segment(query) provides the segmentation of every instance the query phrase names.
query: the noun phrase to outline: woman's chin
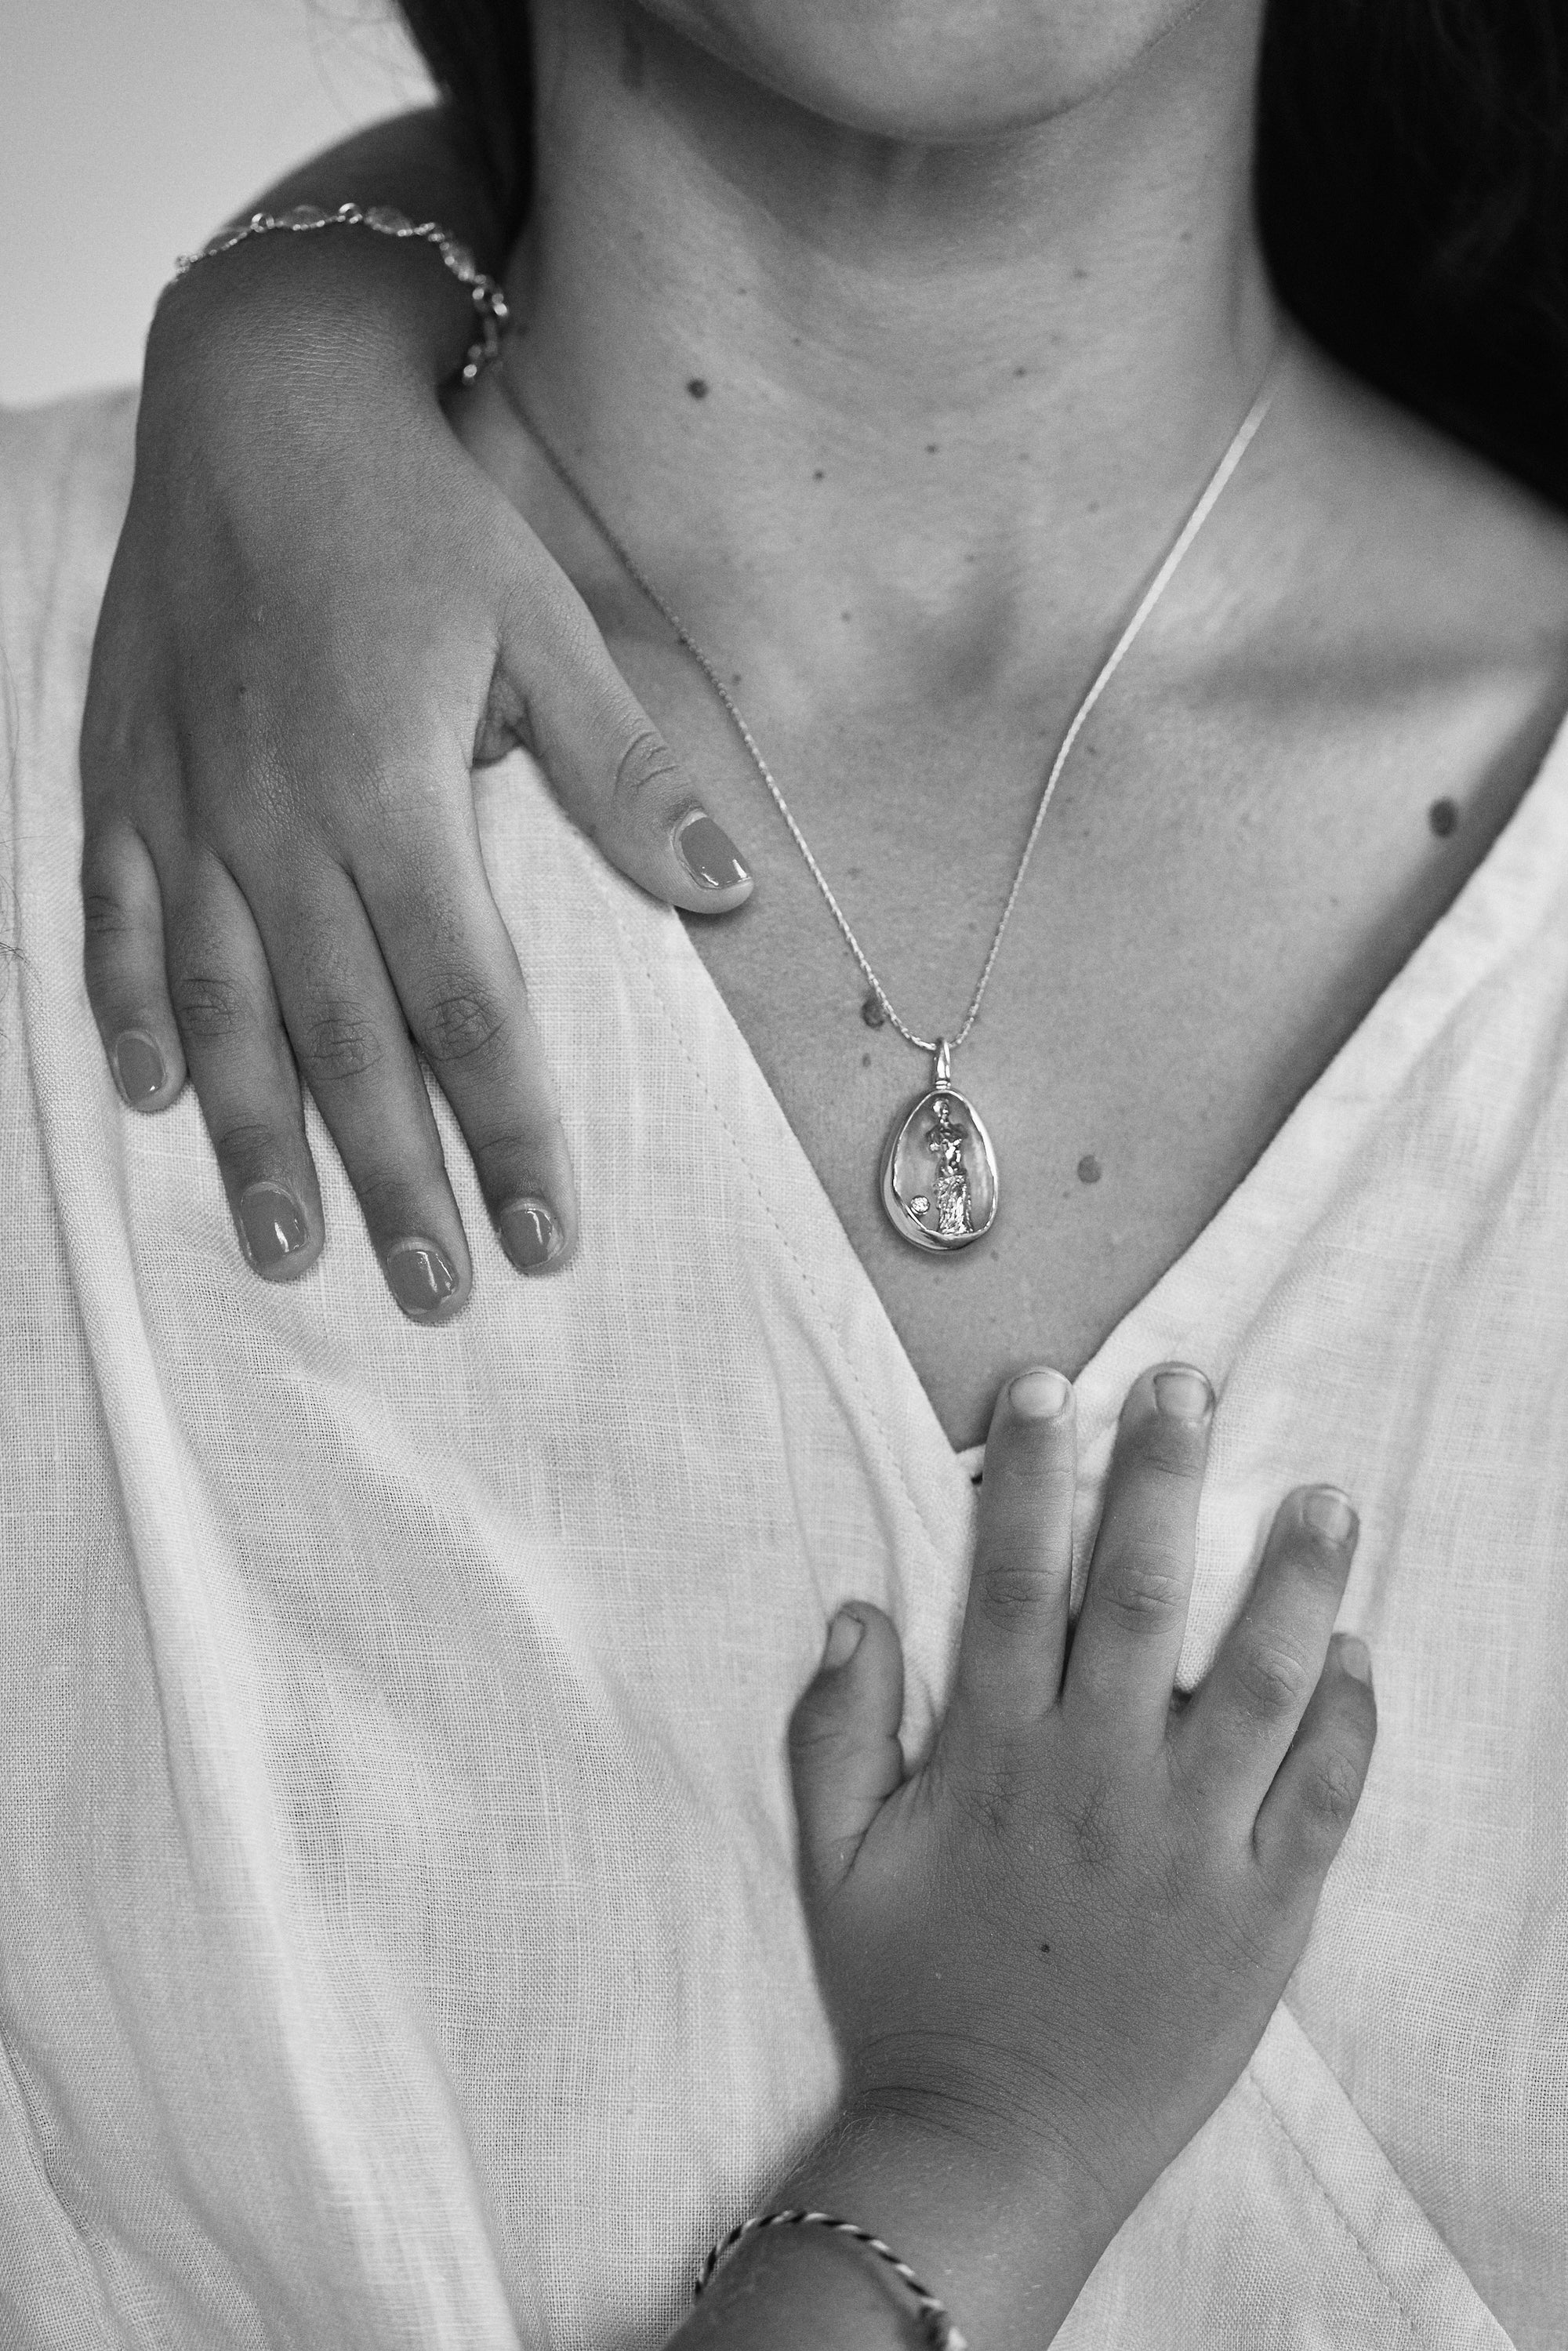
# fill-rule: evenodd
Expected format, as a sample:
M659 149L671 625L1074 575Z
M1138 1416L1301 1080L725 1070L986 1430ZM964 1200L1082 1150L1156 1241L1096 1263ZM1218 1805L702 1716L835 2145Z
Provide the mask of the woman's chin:
M640 0L643 15L698 46L742 76L844 128L905 143L977 143L1046 121L1113 87L1156 44L1186 19L1207 13L1204 0L988 0L955 8L951 0Z

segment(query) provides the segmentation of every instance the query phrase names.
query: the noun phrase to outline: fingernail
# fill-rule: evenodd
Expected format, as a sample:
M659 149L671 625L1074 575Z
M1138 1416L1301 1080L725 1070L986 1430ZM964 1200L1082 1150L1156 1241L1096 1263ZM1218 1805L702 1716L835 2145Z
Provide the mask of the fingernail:
M510 1261L522 1271L533 1270L548 1264L560 1252L565 1236L546 1201L536 1196L528 1196L508 1203L497 1213L496 1223L498 1235Z
M1033 1420L1051 1420L1062 1416L1071 1400L1072 1391L1069 1383L1057 1370L1041 1367L1019 1375L1009 1384L1009 1398L1013 1409L1019 1416Z
M1304 1496L1301 1507L1302 1516L1307 1524L1328 1541L1337 1543L1346 1542L1356 1527L1356 1516L1348 1499L1343 1492L1329 1487L1319 1487Z
M843 1666L857 1649L864 1631L864 1622L849 1608L838 1611L831 1625L823 1661L827 1668L835 1669Z
M1342 1637L1338 1645L1339 1658L1343 1670L1352 1678L1363 1684L1370 1684L1372 1677L1372 1667L1368 1646L1358 1636L1347 1635Z
M258 1182L249 1186L238 1199L237 1213L243 1243L252 1266L258 1270L272 1267L307 1245L309 1230L303 1213L291 1193L274 1182Z
M119 1091L128 1106L145 1102L161 1091L166 1080L164 1059L156 1041L145 1032L129 1029L119 1036L112 1048L112 1068Z
M1207 1417L1213 1405L1213 1391L1207 1378L1198 1371L1187 1368L1175 1368L1159 1373L1152 1382L1156 1405L1161 1414L1185 1424L1197 1425Z
M728 834L705 811L697 809L680 820L672 836L674 849L683 866L700 887L716 890L732 887L751 878Z
M410 1316L425 1317L434 1311L454 1293L457 1278L444 1253L434 1244L419 1238L398 1240L387 1253L385 1266L388 1282L400 1307Z

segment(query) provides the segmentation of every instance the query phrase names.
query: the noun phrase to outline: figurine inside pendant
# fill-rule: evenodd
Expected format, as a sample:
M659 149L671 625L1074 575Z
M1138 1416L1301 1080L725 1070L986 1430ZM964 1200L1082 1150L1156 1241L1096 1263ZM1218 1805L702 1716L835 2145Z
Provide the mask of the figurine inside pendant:
M893 1131L883 1162L882 1188L884 1207L894 1230L915 1246L934 1252L950 1252L967 1248L989 1231L997 1214L998 1186L996 1159L988 1134L974 1105L950 1083L951 1050L946 1040L937 1040L933 1085L909 1106Z

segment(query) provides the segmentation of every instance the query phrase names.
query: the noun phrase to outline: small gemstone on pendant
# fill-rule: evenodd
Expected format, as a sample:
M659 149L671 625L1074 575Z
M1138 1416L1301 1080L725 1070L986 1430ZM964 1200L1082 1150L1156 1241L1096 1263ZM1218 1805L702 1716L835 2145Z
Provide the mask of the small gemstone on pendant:
M861 1008L861 1016L865 1025L871 1028L879 1028L885 1024L885 1016L881 1003L874 991L866 996Z

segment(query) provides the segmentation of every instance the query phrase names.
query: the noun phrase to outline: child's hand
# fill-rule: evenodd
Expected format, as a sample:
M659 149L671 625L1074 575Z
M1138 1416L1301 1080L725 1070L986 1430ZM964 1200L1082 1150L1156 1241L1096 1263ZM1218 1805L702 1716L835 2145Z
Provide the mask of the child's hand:
M132 499L99 621L83 737L88 985L107 1053L132 1108L162 1110L193 1077L248 1260L265 1277L287 1280L309 1268L323 1244L321 1203L303 1128L302 1075L342 1155L398 1303L424 1321L456 1311L471 1283L469 1258L414 1050L424 1055L453 1104L503 1247L525 1272L560 1261L576 1229L571 1173L517 958L489 893L474 821L469 765L524 741L540 758L562 803L617 866L654 894L695 912L727 912L751 886L716 826L676 839L696 805L691 789L614 667L583 603L534 535L467 457L441 413L417 303L452 295L439 265L366 232L265 237L191 272L164 304L150 343Z
M1081 1617L1068 1629L1074 1442L1070 1396L1053 1374L1026 1374L999 1399L988 1438L975 1563L953 1694L929 1760L905 1776L899 1750L902 1649L887 1617L857 1603L858 1646L834 1665L847 1617L836 1619L823 1667L796 1710L791 1740L805 1894L824 1995L845 2057L848 2129L788 2192L791 2202L872 2201L871 2220L951 2304L972 2343L1008 2340L1019 2308L1055 2325L1109 2236L1225 2095L1252 2053L1302 1949L1324 1876L1359 1801L1376 1721L1363 1646L1330 1636L1354 1547L1354 1517L1333 1489L1304 1489L1281 1505L1244 1611L1189 1702L1172 1703L1190 1585L1211 1398L1201 1374L1168 1365L1141 1376L1126 1401ZM1048 2269L1071 2246L1065 2278Z

